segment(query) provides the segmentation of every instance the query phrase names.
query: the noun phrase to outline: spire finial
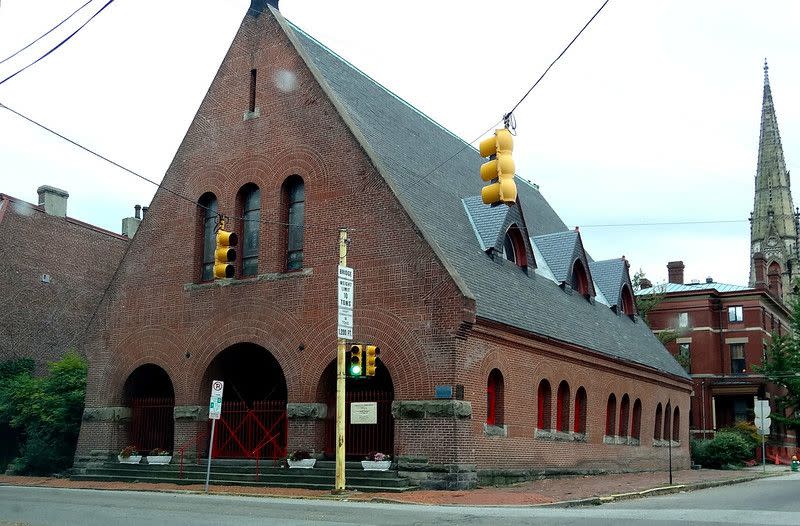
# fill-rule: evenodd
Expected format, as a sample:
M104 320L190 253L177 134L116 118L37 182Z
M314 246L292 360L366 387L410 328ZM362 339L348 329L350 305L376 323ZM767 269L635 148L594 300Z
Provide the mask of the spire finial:
M768 69L769 69L766 57L764 60L764 78L765 84L768 84L769 83L768 78Z

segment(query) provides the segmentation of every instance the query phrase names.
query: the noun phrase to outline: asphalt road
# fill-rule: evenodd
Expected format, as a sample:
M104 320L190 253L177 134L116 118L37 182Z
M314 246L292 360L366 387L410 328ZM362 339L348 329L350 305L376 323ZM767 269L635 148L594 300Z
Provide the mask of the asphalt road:
M307 524L368 525L449 524L470 525L506 523L511 524L614 524L725 524L800 525L800 475L794 474L753 482L687 493L580 508L481 507L429 506L291 499L282 499L189 494L60 489L34 487L0 486L0 524L61 525L145 525L162 524L195 526L208 525L302 525Z

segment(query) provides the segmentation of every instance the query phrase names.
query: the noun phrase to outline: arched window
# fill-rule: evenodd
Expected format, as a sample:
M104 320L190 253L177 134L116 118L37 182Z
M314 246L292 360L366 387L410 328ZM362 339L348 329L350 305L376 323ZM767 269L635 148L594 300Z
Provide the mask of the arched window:
M588 276L584 266L580 260L576 260L573 265L572 274L572 289L585 296L589 294Z
M287 222L286 239L286 270L291 271L303 268L304 221L304 184L302 178L294 174L284 182L284 199L286 210L284 216Z
M559 385L557 393L557 413L556 430L563 432L569 432L570 408L570 391L568 383L566 381L562 381Z
M663 430L663 438L667 440L671 439L670 434L670 430L672 429L671 424L671 419L672 409L670 404L667 404L664 411Z
M607 404L606 425L605 432L606 436L615 436L616 409L616 398L613 393L609 395Z
M634 403L633 408L631 424L631 437L639 441L641 437L641 421L642 405L640 399L637 398Z
M198 208L198 216L202 241L200 245L201 263L200 280L204 282L214 280L213 270L215 257L216 239L216 228L218 220L218 204L216 196L209 192L202 195L198 202L200 206Z
M574 410L575 414L574 419L574 429L575 433L586 434L586 422L587 402L586 391L584 387L580 387L576 392Z
M241 241L242 245L241 250L241 276L245 277L257 275L258 271L259 238L260 224L260 191L257 185L251 183L246 185L239 191L238 200L239 209L243 218L241 230Z
M551 420L551 388L548 380L542 379L539 385L537 393L537 429L548 430L552 429Z
M653 438L655 440L660 440L662 437L662 420L663 416L661 403L658 403L656 408L655 417L654 431Z
M624 437L628 437L629 427L630 407L629 394L625 393L622 398L620 404L618 435Z
M486 421L487 425L497 426L502 425L503 419L503 378L501 372L497 369L493 369L489 375L487 383L487 414Z
M635 312L633 296L630 289L626 283L623 287L621 294L621 298L620 305L622 313L629 316L633 316Z
M680 412L678 407L675 407L672 425L672 440L676 441L680 441Z
M781 268L778 262L772 262L768 269L768 287L771 292L775 295L779 297L782 295Z
M512 225L506 232L504 239L503 252L503 256L509 261L513 262L519 267L523 269L527 267L527 255L524 240L520 230L516 225Z

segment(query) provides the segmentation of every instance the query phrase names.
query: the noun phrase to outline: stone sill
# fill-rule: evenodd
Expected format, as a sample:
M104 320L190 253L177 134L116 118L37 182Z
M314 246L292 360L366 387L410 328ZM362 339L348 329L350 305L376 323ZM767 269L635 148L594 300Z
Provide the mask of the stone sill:
M502 425L499 426L495 425L491 425L484 423L483 429L485 437L508 437L507 425Z
M619 445L638 446L642 445L640 439L624 436L609 436L607 435L603 437L603 444Z
M252 277L240 279L235 278L223 279L219 279L211 282L199 283L190 283L184 285L184 291L189 292L210 289L217 287L235 286L246 285L262 282L270 282L291 279L309 277L313 275L313 268L304 268L296 271L281 273L270 273L262 274Z
M653 447L669 447L671 442L671 448L676 448L680 447L680 441L672 441L666 440L660 439L662 440L653 440Z
M563 432L555 430L540 429L536 429L534 433L534 438L537 439L561 442L587 442L586 434L573 432Z

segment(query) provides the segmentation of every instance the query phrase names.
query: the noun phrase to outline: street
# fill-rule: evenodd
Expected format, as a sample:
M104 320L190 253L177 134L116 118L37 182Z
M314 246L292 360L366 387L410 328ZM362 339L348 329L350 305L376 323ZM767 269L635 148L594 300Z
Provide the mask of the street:
M199 525L235 524L239 525L272 524L290 525L311 524L403 525L408 524L496 524L499 520L515 524L675 524L673 523L800 525L800 474L788 474L778 477L687 493L612 503L601 506L565 508L430 506L303 499L288 499L168 493L63 489L8 486L0 487L0 524L61 525L140 525L144 524Z

